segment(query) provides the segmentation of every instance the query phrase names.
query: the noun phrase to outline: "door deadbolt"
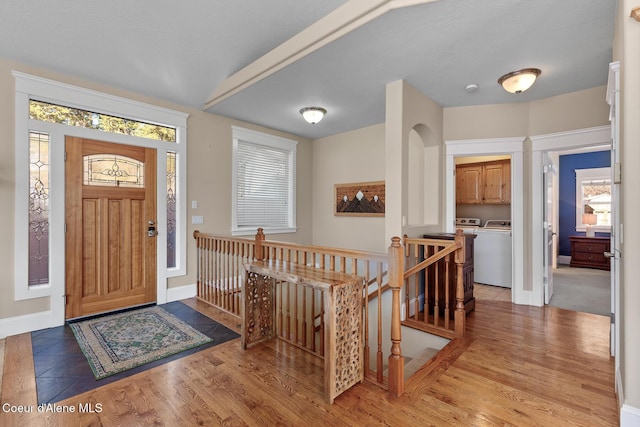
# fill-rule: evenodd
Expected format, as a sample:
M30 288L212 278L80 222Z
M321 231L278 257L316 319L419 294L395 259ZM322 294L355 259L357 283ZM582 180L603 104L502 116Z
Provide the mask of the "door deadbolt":
M158 234L157 233L155 226L155 222L150 220L149 222L148 220L148 229L147 234L148 232L148 237L154 237Z

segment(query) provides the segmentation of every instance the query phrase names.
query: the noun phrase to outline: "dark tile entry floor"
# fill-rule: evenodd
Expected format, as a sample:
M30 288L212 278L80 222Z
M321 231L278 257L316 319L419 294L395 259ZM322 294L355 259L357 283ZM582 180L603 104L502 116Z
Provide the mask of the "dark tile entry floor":
M31 332L38 401L38 404L53 403L152 368L238 337L238 334L179 301L176 301L160 306L164 309L214 340L210 343L170 356L100 380L96 380L90 367L75 338L73 333L68 325Z

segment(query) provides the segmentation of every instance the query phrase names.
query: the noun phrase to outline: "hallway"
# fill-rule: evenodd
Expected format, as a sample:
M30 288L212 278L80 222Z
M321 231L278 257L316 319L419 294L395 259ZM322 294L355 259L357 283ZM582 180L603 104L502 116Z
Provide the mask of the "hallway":
M553 270L553 276L554 292L549 305L570 310L606 316L609 316L611 309L611 291L610 274L608 271L588 268L571 268L566 265L558 265L558 268Z

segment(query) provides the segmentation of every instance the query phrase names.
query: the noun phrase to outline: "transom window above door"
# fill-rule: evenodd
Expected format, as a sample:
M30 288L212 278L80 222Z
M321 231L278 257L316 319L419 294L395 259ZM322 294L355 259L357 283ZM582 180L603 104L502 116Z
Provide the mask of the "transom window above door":
M94 129L112 133L117 133L150 139L171 142L176 142L176 129L172 127L138 121L61 105L54 104L31 99L29 103L29 117L30 119L78 127Z

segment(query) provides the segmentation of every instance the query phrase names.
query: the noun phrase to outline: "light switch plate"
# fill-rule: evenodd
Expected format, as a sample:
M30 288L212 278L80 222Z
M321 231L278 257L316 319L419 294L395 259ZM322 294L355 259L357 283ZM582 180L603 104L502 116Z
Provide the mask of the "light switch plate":
M204 223L204 219L203 216L199 215L194 215L196 216L192 216L192 224L202 224Z

